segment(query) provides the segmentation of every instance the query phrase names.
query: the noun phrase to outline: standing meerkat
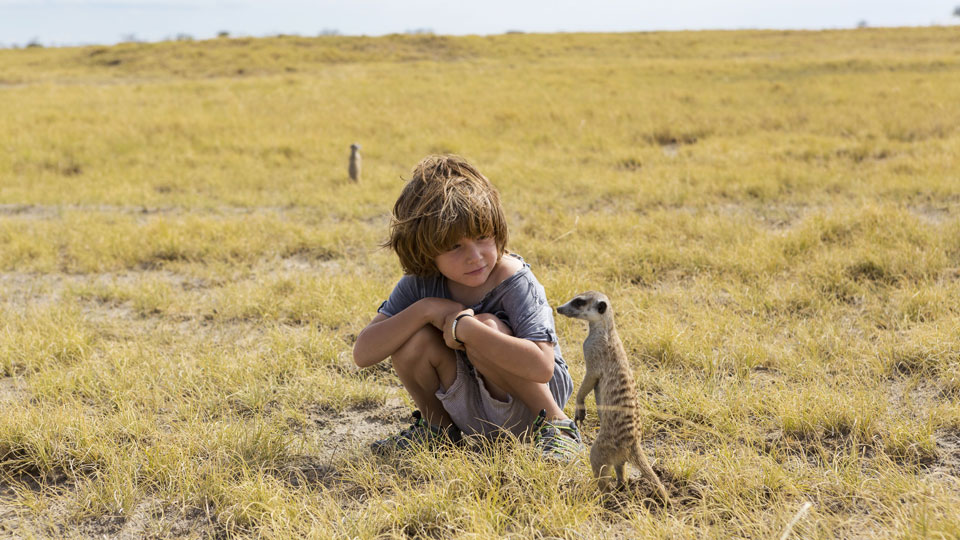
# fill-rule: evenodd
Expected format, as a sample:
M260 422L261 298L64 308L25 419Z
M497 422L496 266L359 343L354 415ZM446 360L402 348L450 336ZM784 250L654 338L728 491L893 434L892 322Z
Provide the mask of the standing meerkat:
M359 182L361 175L361 156L359 152L361 146L355 143L351 145L351 155L350 155L348 171L350 178L355 182Z
M619 486L624 483L625 464L629 462L639 468L645 478L654 484L662 501L669 505L670 500L665 488L651 467L640 444L641 424L634 381L624 348L617 332L609 299L600 292L590 291L578 295L557 309L558 313L570 317L589 321L589 333L583 345L586 374L576 397L575 422L582 422L586 414L584 401L589 392L594 391L600 423L600 430L590 452L591 467L603 490L609 489L612 480L606 468L613 467Z

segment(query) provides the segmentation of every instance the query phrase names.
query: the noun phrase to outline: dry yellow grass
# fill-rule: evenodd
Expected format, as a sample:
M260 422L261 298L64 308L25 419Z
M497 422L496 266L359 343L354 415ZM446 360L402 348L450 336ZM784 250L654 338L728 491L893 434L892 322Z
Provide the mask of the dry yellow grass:
M807 501L813 504L791 527L791 538L956 538L960 533L960 111L960 29L947 27L819 32L703 32L596 35L416 36L242 39L0 51L0 470L0 538L41 537L523 537L778 538ZM389 367L360 373L350 368L351 343L400 275L395 258L378 248L402 177L425 153L453 151L467 156L501 189L511 223L511 248L529 261L555 303L587 288L604 290L617 303L619 328L635 367L649 456L679 504L666 511L648 503L646 486L601 498L584 463L563 467L539 461L527 445L508 442L480 455L461 450L387 460L370 457L365 443L399 429L410 405ZM557 320L575 381L582 377L582 326ZM364 182L352 185L345 172L352 142L364 145Z

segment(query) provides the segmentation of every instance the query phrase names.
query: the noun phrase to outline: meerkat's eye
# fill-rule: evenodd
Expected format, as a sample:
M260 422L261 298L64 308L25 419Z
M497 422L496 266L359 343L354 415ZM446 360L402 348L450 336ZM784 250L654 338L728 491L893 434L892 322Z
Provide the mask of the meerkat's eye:
M585 305L586 301L580 298L575 298L571 303L573 307L577 308L581 308Z

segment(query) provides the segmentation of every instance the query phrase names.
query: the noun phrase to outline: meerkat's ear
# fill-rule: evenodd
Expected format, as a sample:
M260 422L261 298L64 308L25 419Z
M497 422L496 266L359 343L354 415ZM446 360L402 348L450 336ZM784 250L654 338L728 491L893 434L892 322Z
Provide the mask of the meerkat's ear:
M607 303L603 301L599 301L597 305L597 309L598 313L603 314L604 314L607 308Z

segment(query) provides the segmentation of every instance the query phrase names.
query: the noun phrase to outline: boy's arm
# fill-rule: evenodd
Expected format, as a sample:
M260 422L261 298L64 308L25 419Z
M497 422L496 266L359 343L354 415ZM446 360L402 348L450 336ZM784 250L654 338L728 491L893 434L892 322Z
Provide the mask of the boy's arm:
M424 298L412 304L398 313L389 317L379 312L374 318L359 334L353 349L354 362L361 368L372 366L392 355L419 329L429 324L441 329L448 314L458 312L463 309L463 305L450 300L439 298Z
M474 317L463 317L457 322L456 336L462 342L468 356L476 366L488 362L501 369L518 377L545 384L551 380L554 370L554 345L549 342L533 341L508 335L482 323ZM449 334L452 321L459 313L448 316L444 329L445 336Z

